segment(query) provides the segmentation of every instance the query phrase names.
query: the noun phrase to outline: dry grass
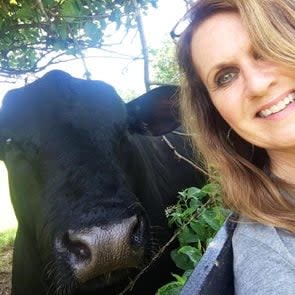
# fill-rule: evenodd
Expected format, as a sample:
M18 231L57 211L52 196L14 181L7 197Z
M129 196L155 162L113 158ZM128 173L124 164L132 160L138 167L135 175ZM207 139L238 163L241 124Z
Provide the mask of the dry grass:
M11 229L0 233L0 295L8 295L10 294L11 284L11 278L12 262L13 246L13 242L15 237L15 233L16 233L15 229Z
M10 245L1 249L0 250L0 295L8 295L10 294L11 286L11 279L12 259L13 249Z

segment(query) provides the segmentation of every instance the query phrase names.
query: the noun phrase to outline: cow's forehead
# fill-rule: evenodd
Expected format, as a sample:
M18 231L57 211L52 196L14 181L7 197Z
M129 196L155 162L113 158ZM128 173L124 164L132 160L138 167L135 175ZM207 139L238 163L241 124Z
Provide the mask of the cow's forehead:
M65 126L76 128L80 130L102 132L106 134L111 134L113 130L125 125L126 117L126 111L125 106L121 99L110 85L100 81L88 81L74 78L67 74L59 71L56 71L49 74L29 85L9 92L5 97L0 114L0 128L12 133L7 135L22 138L30 139L46 136L46 132L52 132ZM56 136L60 135L60 132L56 132Z

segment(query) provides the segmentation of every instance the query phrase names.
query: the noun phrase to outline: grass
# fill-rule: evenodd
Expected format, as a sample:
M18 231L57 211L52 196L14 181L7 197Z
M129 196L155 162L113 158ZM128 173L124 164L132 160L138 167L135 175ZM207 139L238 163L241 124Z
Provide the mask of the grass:
M12 270L13 248L13 242L15 237L16 229L9 229L4 231L0 232L0 295L7 295L11 294L11 275Z
M3 162L0 161L0 295L7 295L11 294L11 282L12 259L13 253L13 244L16 232L17 223L11 203L10 199L8 182L7 171Z
M0 295L7 295L11 294L11 275L12 267L13 247L16 231L16 226L17 224L13 209L10 200L8 185L7 176L7 172L4 164L0 162L0 197L1 201L0 212Z
M15 238L16 232L16 228L11 228L13 229L10 229L0 232L0 252L7 248L11 248L13 245L14 240Z

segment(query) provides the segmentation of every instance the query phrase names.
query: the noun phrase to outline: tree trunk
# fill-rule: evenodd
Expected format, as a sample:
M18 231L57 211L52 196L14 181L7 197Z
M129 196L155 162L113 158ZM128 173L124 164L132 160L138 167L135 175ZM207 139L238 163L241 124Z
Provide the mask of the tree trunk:
M146 91L148 91L150 90L150 86L149 67L149 57L148 48L145 36L144 28L142 18L141 12L137 2L137 0L133 0L134 5L136 13L136 17L137 27L139 32L141 45L142 55L143 53L144 69L144 80Z

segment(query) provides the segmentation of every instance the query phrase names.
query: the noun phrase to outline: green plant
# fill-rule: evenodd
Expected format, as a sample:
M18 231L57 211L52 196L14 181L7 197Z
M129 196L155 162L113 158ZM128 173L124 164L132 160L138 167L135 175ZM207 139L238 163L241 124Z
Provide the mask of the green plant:
M16 233L16 229L14 227L13 229L9 229L2 232L0 232L0 252L4 249L8 247L12 247L13 245Z
M179 201L172 207L168 208L167 213L170 226L176 225L178 232L179 247L171 252L171 256L177 267L184 271L183 276L173 275L176 280L165 285L159 289L156 295L177 295L183 286L194 268L201 258L210 242L224 222L229 212L223 208L220 193L220 189L218 185L214 183L209 183L200 189L195 187L191 187L180 193Z
M179 82L179 78L178 68L176 60L176 50L175 45L171 39L172 38L167 38L162 42L162 46L158 49L154 49L150 50L150 54L154 57L151 65L152 67L152 80L158 83L169 84L179 85L180 81Z

